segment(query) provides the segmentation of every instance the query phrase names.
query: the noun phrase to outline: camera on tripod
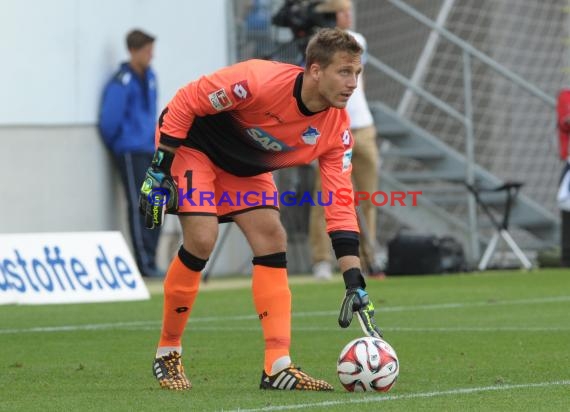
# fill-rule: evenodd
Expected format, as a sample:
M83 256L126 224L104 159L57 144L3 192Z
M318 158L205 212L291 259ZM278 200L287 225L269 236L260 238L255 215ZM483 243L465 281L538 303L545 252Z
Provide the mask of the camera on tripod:
M299 47L301 52L303 53L310 37L316 33L318 29L327 27L331 28L336 26L336 12L329 12L324 6L325 0L285 0L284 4L272 17L272 23L276 26L289 28L293 35L293 39Z

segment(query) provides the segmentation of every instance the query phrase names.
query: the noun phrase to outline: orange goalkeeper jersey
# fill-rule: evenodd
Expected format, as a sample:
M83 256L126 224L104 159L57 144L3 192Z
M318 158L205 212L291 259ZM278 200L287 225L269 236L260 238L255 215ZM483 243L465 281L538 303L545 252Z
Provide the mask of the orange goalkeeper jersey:
M309 111L300 98L304 69L294 65L262 60L249 60L222 69L210 75L204 76L180 89L160 116L156 139L168 146L185 146L203 152L220 168L234 175L244 177L288 167L308 164L318 158L322 179L322 191L335 193L339 189L352 189L350 174L353 140L349 127L349 118L345 110L332 107L317 113ZM326 209L327 231L342 230L359 231L353 206L337 205L334 200Z

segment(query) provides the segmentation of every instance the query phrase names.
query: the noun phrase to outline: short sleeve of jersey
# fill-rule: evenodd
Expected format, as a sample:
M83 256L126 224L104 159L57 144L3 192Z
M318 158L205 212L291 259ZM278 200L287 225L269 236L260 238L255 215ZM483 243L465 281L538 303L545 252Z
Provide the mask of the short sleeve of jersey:
M256 79L251 68L257 62L253 60L236 64L222 69L211 74L200 78L179 89L175 96L168 104L161 116L159 122L159 130L161 142L166 136L172 143L173 139L184 139L188 132L196 116L212 115L224 111L241 109L253 102L256 92Z
M354 207L353 196L353 188L351 179L352 163L351 165L352 149L354 141L347 124L347 127L338 138L340 143L331 150L319 158L319 162L322 184L322 190L326 197L332 192L332 199L329 205L325 207L325 216L327 225L327 232L342 230L346 230L359 232L356 214Z

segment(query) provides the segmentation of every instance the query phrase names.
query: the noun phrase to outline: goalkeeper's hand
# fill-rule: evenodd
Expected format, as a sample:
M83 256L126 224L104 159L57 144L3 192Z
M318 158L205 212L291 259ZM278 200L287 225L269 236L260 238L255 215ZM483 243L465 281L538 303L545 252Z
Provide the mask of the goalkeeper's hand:
M368 293L361 287L347 289L342 304L338 321L340 326L343 328L347 328L351 323L353 318L353 314L356 313L361 326L364 332L371 337L382 338L382 333L376 324L374 318L374 307L369 298Z
M139 209L144 218L146 227L152 229L162 226L164 219L165 212L172 212L178 210L178 195L177 188L170 173L170 167L174 158L174 154L170 152L158 149L155 154L151 164L147 170L145 176L140 192L139 201Z

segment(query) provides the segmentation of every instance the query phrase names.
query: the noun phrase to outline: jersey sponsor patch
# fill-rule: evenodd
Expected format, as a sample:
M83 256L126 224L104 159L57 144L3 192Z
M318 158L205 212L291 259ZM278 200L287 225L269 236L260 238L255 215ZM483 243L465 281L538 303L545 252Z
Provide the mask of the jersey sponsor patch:
M229 107L233 104L232 102L226 93L225 89L222 88L214 92L209 94L208 97L212 105L217 111L221 111Z
M350 146L351 144L351 140L352 138L349 129L346 129L342 134L342 142L345 147Z
M317 141L320 136L320 132L315 128L311 126L309 126L302 134L302 138L305 144L312 145L316 145Z
M244 100L252 96L250 91L248 87L248 83L246 79L236 83L231 86L231 88L232 92L237 99Z
M253 140L258 146L267 151L288 151L292 149L284 143L280 141L263 130L259 128L249 128L245 130L247 133Z
M351 163L352 153L352 149L349 149L345 151L343 155L342 166L342 171L343 173L351 169Z

